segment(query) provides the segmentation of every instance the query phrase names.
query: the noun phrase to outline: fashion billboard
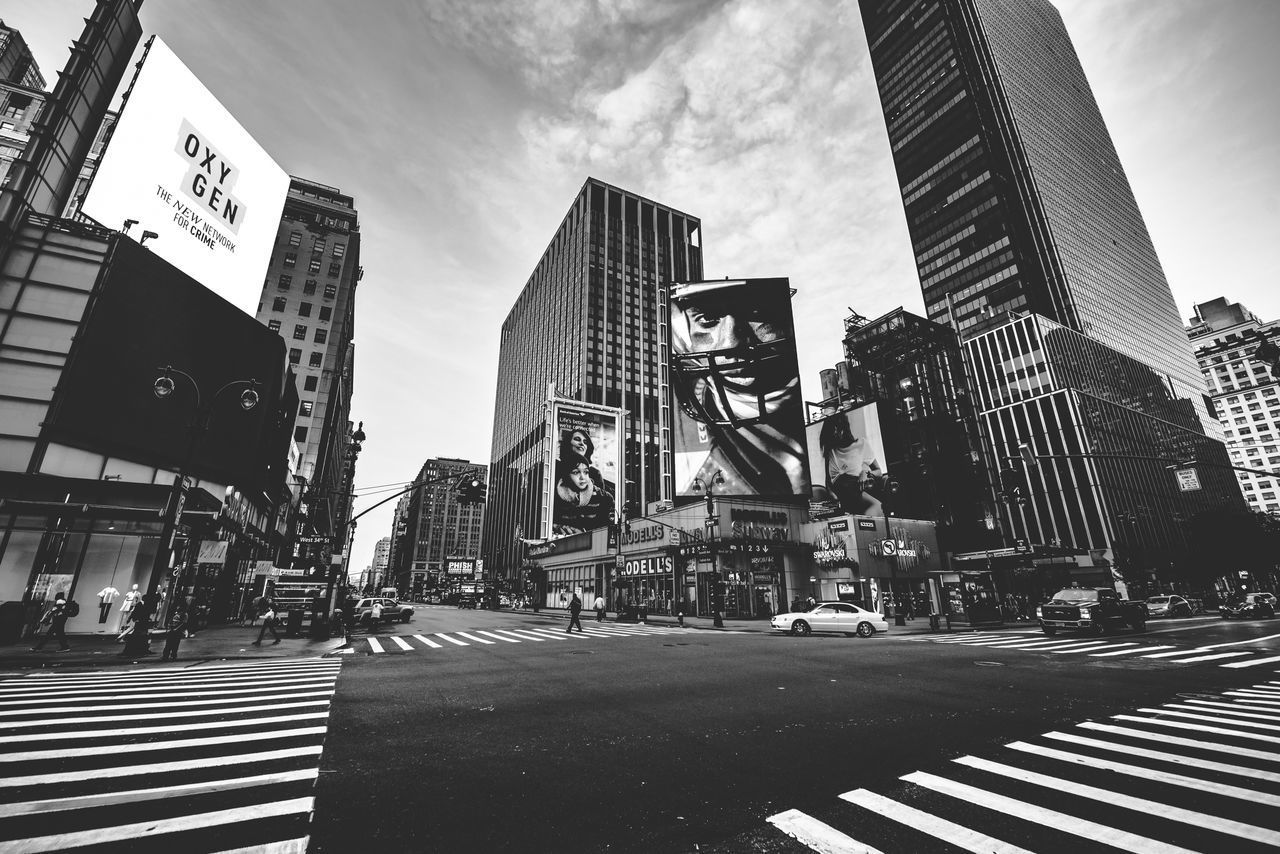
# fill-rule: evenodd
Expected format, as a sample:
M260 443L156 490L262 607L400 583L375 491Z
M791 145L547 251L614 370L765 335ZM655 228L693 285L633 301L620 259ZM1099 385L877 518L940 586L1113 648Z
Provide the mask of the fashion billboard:
M766 496L810 495L809 468L805 445L804 419L788 279L782 278L707 281L673 285L669 294L670 339L669 372L675 403L672 428L676 495L702 495L712 484L716 494Z
M151 250L250 315L255 315L289 183L289 177L157 36L152 38L80 210L87 216L108 228L120 230L126 221L133 221L131 236L150 231L158 235L145 244Z
M622 491L619 487L623 470L621 432L621 410L553 399L550 404L550 459L548 470L552 473L549 491L550 503L547 537L561 537L608 526L612 514L620 514Z
M806 430L812 486L811 514L816 518L845 514L869 516L885 516L884 502L890 493L891 480L885 466L885 449L876 402L830 415L807 425Z

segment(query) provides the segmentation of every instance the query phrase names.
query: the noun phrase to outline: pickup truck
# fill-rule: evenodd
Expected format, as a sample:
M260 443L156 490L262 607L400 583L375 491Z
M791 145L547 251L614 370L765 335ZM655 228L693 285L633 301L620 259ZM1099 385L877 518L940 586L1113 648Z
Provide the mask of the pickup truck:
M1044 634L1051 636L1056 634L1059 628L1072 628L1105 633L1127 625L1137 632L1145 631L1148 612L1146 602L1121 599L1114 589L1106 588L1079 588L1073 587L1060 590L1045 603L1036 609L1036 614Z

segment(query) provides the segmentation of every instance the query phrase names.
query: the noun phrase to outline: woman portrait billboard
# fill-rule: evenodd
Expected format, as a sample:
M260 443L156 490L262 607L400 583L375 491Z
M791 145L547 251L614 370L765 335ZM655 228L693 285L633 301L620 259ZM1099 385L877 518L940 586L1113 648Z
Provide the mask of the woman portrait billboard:
M877 404L871 403L857 408L836 413L809 424L806 431L813 488L812 495L814 515L850 514L872 516L884 516L883 500L889 478L884 461L884 446L879 423Z
M550 536L556 537L579 533L608 525L617 508L618 483L621 466L617 411L597 411L554 403L552 424L554 447L552 465Z

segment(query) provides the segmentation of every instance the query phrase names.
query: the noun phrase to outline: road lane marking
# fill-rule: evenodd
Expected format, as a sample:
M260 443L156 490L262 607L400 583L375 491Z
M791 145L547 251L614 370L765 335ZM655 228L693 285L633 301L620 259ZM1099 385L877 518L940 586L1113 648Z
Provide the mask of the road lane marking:
M90 723L110 723L140 720L167 720L175 718L266 712L317 706L328 706L328 700L317 700L256 706L248 706L226 709L219 709L184 711L168 711L161 713L101 716L92 714L54 719L45 718L25 721L0 722L0 731L35 727L75 725ZM93 707L87 707L86 711L93 712Z
M412 650L415 648L398 636L392 636L391 640L403 650Z
M1221 667L1230 668L1240 668L1257 666L1280 662L1280 656L1274 656L1242 662L1236 662L1220 665Z
M1139 854L1161 851L1170 854L1192 854L1188 850L1097 823L1075 816L1040 807L923 772L915 772L900 779L964 801L1060 831Z
M1214 649L1227 646L1232 646L1257 643L1264 641L1280 638L1280 633L1267 636L1242 640L1206 645L1202 648L1207 649Z
M570 639L585 640L586 638L580 634L575 636L569 633L560 631L556 629L532 628L526 631L533 633L542 634L549 636L553 636L559 639L566 640Z
M460 637L465 638L470 641L486 645L494 645L496 642L483 638L477 637L467 632L459 631L454 632Z
M1252 654L1248 652L1226 652L1197 656L1185 659L1174 659L1170 663L1181 664L1188 664L1234 657Z
M171 725L94 730L64 730L46 733L29 733L12 736L0 736L0 744L23 742L61 740L78 740L96 738L214 729L235 728L249 726L270 725L275 723L327 718L328 711L269 717L247 718L228 721L216 721L200 723L185 723ZM82 722L90 722L95 720L91 718ZM156 716L157 720L168 716Z
M531 630L524 630L508 629L503 631L514 636L540 641L552 640L561 641L567 641L570 639L563 633L549 633L540 635Z
M1196 720L1219 722L1223 722L1225 715L1219 714L1208 715L1194 714L1189 712L1172 710L1165 708L1156 709L1146 708L1141 708L1137 711L1158 715L1169 715ZM1280 731L1280 725L1258 723L1240 720L1229 719L1225 721L1237 726L1246 727L1253 729L1263 729Z
M1231 764L1111 742L1063 732L1042 733L1042 737L1063 741L1073 744L1119 753L1125 756L1135 756L1227 774L1242 776L1273 783L1280 782L1280 773L1264 771L1250 767ZM1208 743L1178 738L1177 742L1185 742L1205 750ZM1272 753L1264 754L1260 751L1251 751L1256 754L1263 755L1275 762L1279 757ZM1206 749L1224 749L1215 745Z
M1170 658L1185 655L1191 655L1207 651L1201 648L1194 648L1192 649L1180 649L1173 652L1165 652L1154 654L1148 654L1141 657L1159 659Z
M1128 715L1114 715L1111 719L1148 724L1179 729L1186 729L1225 735L1270 743L1280 744L1280 738L1273 736L1221 727L1162 718L1141 717ZM1217 720L1219 719L1203 718L1205 720Z
M412 637L429 647L435 649L442 648L442 645L425 637L420 634L416 634Z
M236 754L196 759L186 759L162 763L134 764L109 768L94 769L92 773L95 779L138 776L243 764L255 764L278 760L321 755L322 745L261 752L250 754ZM0 776L0 788L9 788L84 781L85 771L77 771L15 777Z
M147 752L239 743L253 741L323 735L327 728L312 726L256 733L239 733L222 737L211 737L131 744L127 747L130 755ZM58 749L0 753L0 763L31 761L66 757L66 751ZM107 746L75 748L75 758L117 754L122 750L120 744Z
M880 850L851 838L832 827L795 809L791 809L765 819L783 832L819 854L884 854Z
M882 796L865 789L858 789L838 795L842 799L906 826L916 829L950 844L976 854L1032 854L1022 848Z
M1173 744L1211 751L1220 752L1273 762L1280 762L1280 755L1273 751L1261 751L1226 743L1185 738L1165 733L1157 733L1133 728L1095 722L1082 722L1077 727L1153 741L1163 744ZM1211 730L1214 728L1204 727L1203 730Z
M384 649L377 639L373 637L368 637L367 641L373 653L383 653Z
M1137 649L1127 649L1104 653L1093 653L1090 657L1105 657L1146 652L1151 650L1172 649L1172 646L1162 645L1156 646L1143 646Z
M1122 774L1223 796L1271 806L1280 806L1280 796L1204 779L1090 756L1031 744L1019 741L1004 745L1011 749L1068 763ZM1274 838L1280 843L1280 834Z
M97 688L88 687L58 688L33 688L0 694L0 704L7 704L29 698L54 697L92 699L96 697L125 690L134 691L130 696L154 696L157 690L172 690L178 687L196 689L212 689L213 693L224 692L235 686L277 686L286 678L290 683L327 678L329 673L335 672L337 668L319 673L311 670L259 679L218 678L214 679L195 677L180 681L168 677L161 683L140 685L136 683L125 686L116 685Z
M1169 708L1189 710L1201 710L1213 714L1224 714L1255 719L1270 720L1280 720L1280 711L1276 710L1254 707L1244 707L1228 703L1221 703L1199 700L1188 700L1186 704L1166 704L1164 708ZM1228 711L1218 712L1214 710L1221 708ZM1253 708L1252 713L1246 709ZM1261 712L1271 712L1265 715Z
M104 696L83 696L54 693L58 700L69 702L81 701L85 703L95 703L115 700L177 698L212 696L224 696L228 694L266 694L279 693L283 687L316 687L326 684L330 684L332 680L321 676L315 676L288 682L285 686L278 685L272 687L243 689L228 688L208 691L180 691L178 685L173 685L174 691L163 693L146 693L120 694ZM0 701L0 714L26 713L40 708L39 704L47 700L39 698L22 698L24 699ZM253 698L241 697L236 700L242 702ZM16 709L20 706L31 706L31 708ZM197 701L188 701L178 705L189 704Z
M230 676L243 673L260 674L269 669L273 674L280 671L296 671L337 669L339 665L321 658L311 659L292 659L285 661L264 661L251 664L226 667L192 666L122 671L104 671L100 678L80 675L46 675L33 673L16 680L0 683L0 687L23 690L37 686L54 686L94 685L109 682L125 682L134 685L144 682L165 680L196 675L205 677Z
M1239 697L1252 702L1271 705L1280 704L1280 695L1266 692L1257 692L1245 690L1239 691L1231 691L1223 692L1224 696L1235 697Z
M509 643L519 643L522 642L518 639L507 637L498 632L483 630L473 630L478 634L484 635Z
M174 833L262 819L298 814L311 814L314 797L304 797L277 802L164 819L159 819L82 831L11 841L6 846L13 846L12 850L32 853L58 851L73 848L100 845L143 837L154 838L161 834Z
M1053 649L1047 650L1056 654L1066 654L1083 652L1087 652L1110 647L1110 642L1103 643L1091 643L1081 646L1076 646L1068 648Z
M227 699L178 701L159 703L130 703L110 705L98 705L87 707L82 705L45 708L31 708L8 711L0 711L0 716L28 715L33 713L56 714L81 712L88 708L92 708L96 711L133 710L147 708L188 708L192 706L209 706L242 703L255 698L236 697ZM288 696L293 698L310 697L331 697L335 691L331 688L327 690L293 693Z
M452 644L459 646L469 646L468 643L458 640L445 633L435 633L436 636Z
M492 631L477 631L480 633L503 640L517 643L522 640L536 642L545 642L546 638L518 634L510 630L494 630Z

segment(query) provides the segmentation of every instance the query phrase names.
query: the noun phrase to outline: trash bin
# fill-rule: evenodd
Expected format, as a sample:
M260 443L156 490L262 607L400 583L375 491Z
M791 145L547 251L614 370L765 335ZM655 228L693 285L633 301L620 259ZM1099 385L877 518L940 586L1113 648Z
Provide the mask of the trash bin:
M894 619L894 626L905 626L906 624L905 614L901 613L896 613Z
M303 610L289 610L288 615L286 632L288 637L298 637L302 634Z
M647 617L647 604L643 603L638 606L638 620L642 623L646 621Z

